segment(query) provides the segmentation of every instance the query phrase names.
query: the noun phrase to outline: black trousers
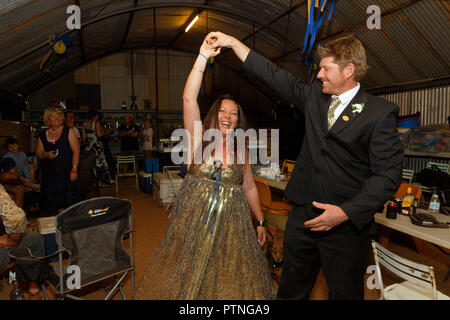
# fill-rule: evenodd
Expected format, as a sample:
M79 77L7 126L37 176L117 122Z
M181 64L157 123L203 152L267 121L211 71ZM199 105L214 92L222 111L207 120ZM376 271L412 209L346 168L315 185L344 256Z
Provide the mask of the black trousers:
M350 299L355 300L364 300L364 275L367 268L371 236L368 232L357 233L350 221L344 223L326 232L314 231L304 227L304 222L317 216L320 212L315 212L316 208L306 206L294 206L287 222L284 243L284 263L280 281L277 299L308 299L321 267L324 273L329 291L329 299L334 300Z

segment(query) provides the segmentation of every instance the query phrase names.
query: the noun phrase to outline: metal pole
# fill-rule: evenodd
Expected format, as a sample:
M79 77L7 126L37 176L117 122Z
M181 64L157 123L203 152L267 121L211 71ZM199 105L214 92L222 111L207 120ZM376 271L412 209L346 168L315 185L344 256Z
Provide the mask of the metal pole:
M159 144L159 128L161 124L158 120L159 118L159 89L158 68L158 50L156 46L155 47L155 106L157 122L155 138L156 144ZM153 22L154 26L153 37L153 41L155 41L156 37L156 10L154 7L153 12Z

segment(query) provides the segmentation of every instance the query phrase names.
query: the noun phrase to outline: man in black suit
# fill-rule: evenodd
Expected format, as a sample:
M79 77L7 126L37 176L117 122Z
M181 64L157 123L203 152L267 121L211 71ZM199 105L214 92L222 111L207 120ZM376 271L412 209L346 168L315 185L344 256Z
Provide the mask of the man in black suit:
M317 76L319 80L309 86L247 47L235 38L220 32L212 32L205 39L213 48L230 47L243 63L244 69L262 79L305 115L305 135L302 147L285 194L295 204L287 222L284 244L285 259L277 297L281 299L308 299L319 271L322 266L329 291L329 299L364 299L364 278L370 250L370 240L376 233L374 215L395 192L400 184L403 158L403 149L396 130L396 121L399 111L398 106L369 94L361 88L359 82L366 73L367 67L364 47L357 39L350 37L335 39L317 49L320 57L320 70Z

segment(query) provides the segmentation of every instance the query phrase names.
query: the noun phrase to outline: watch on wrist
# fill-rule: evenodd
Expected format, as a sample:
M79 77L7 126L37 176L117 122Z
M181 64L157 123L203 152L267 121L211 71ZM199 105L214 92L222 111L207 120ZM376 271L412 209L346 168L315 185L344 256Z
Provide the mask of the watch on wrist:
M265 221L263 220L257 220L257 226L259 226L264 227L265 225Z

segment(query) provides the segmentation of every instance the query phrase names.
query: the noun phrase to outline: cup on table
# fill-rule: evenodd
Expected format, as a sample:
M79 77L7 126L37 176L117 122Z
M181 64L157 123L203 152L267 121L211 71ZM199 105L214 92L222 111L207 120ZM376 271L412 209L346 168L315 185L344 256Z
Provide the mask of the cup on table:
M397 204L393 202L389 202L387 205L386 210L386 218L392 219L396 219L397 217Z

